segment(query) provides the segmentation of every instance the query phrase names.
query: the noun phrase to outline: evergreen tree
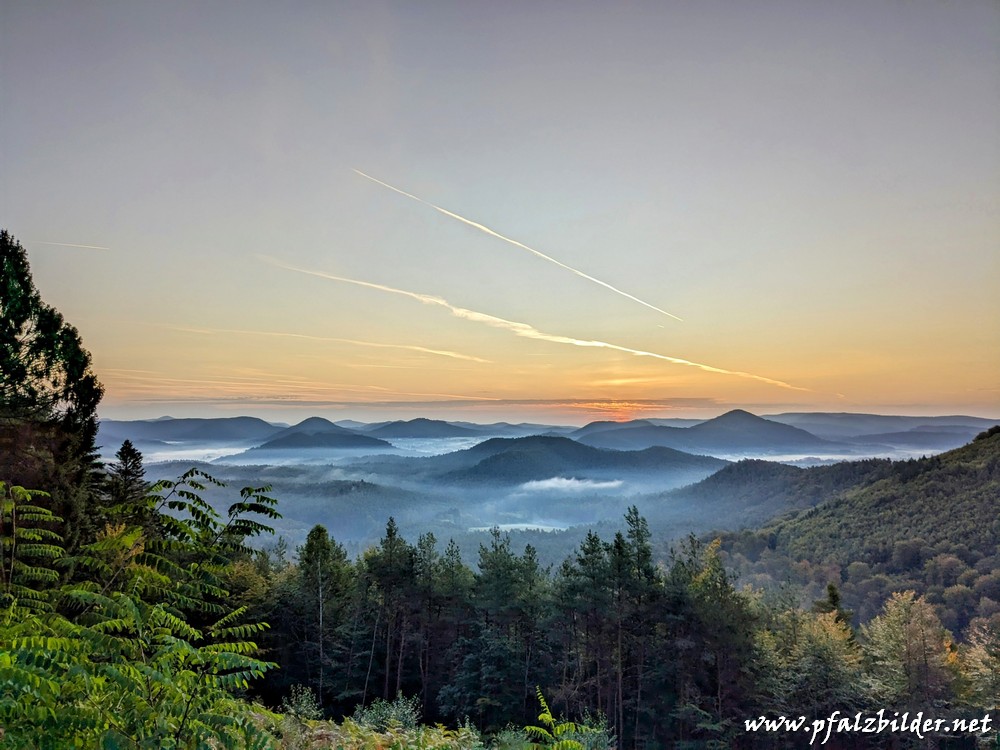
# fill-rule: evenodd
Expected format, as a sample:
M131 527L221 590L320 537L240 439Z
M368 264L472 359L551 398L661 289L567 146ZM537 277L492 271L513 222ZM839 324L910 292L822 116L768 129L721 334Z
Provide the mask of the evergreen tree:
M611 650L613 625L610 618L612 597L608 548L594 532L590 530L573 558L563 563L555 588L556 613L551 631L559 638L555 645L558 655L558 672L562 675L555 699L566 702L572 712L581 713L587 708L599 708L610 713L611 697L607 680L613 669Z
M134 446L130 440L125 440L115 455L116 461L108 465L106 482L105 486L109 505L109 515L116 519L126 520L128 523L142 526L147 535L156 535L157 531L152 525L152 517L143 501L150 488L149 484L144 480L145 472L142 454Z
M135 447L130 440L126 439L115 455L116 461L108 466L108 490L114 503L137 502L145 495L149 485L144 481L145 469L143 465L143 456Z
M350 577L350 569L345 550L330 538L324 526L316 525L308 534L305 544L299 551L298 580L298 614L302 619L304 634L302 646L309 671L314 677L313 683L316 694L323 703L342 657L338 632L344 622Z
M760 642L755 635L758 626L756 609L747 595L736 590L721 561L718 539L705 548L692 537L680 555L675 555L667 577L665 600L669 612L667 639L674 652L674 663L666 666L667 675L672 674L676 705L673 714L677 723L669 730L673 736L685 739L727 744L739 729L739 721L749 713L755 692L752 664Z
M364 564L378 608L373 628L372 651L373 657L375 652L374 644L381 625L382 631L382 699L388 699L398 694L402 688L407 647L413 620L411 609L412 599L415 594L412 587L415 562L415 549L400 536L394 518L390 517L386 527L385 536L381 538L379 547L368 551L364 559Z
M816 613L835 613L836 620L850 627L854 614L852 610L844 609L841 602L841 594L838 587L835 583L831 582L827 586L827 596L823 599L816 600L813 604L812 611Z

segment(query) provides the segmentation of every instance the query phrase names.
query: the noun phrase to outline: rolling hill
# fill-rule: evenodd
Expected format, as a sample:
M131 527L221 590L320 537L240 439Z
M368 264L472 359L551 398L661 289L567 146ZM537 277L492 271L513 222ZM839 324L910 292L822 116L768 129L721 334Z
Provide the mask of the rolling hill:
M601 448L624 450L634 450L655 446L661 446L689 452L730 455L763 455L779 453L836 452L840 450L850 450L850 446L832 443L801 429L761 418L742 410L734 410L713 419L685 428L638 423L632 423L616 428L602 428L584 433L579 439L584 444Z
M192 442L232 442L265 440L281 432L283 428L254 417L234 417L230 418L185 418L179 419L163 418L155 420L124 421L120 420L100 420L98 441L120 441L127 439L137 442L144 441L169 442L173 441Z
M945 626L958 634L975 618L1000 617L1000 427L994 427L963 447L931 457L889 463L880 477L834 493L811 510L782 517L758 530L725 535L722 544L730 562L746 580L765 587L793 582L805 587L805 598L817 598L828 580L840 585L845 605L856 611L861 622L876 614L885 598L894 591L915 590L936 607Z
M711 457L692 455L666 448L655 448L639 451L619 451L598 449L560 436L531 436L519 438L492 438L468 449L444 455L425 458L407 458L387 457L357 464L376 473L385 472L449 484L487 484L510 485L562 476L567 477L603 479L640 475L651 480L658 478L672 486L697 481L725 466L727 462Z
M365 432L367 434L382 438L435 438L458 437L474 437L482 434L482 432L444 421L420 418L407 421L396 421L387 423Z
M997 420L959 415L947 416L920 416L882 415L858 413L826 413L818 412L796 413L765 415L766 419L801 428L825 439L840 440L862 436L874 438L895 433L906 433L915 429L929 428L933 430L950 431L954 427L970 429L974 431L972 436L997 424Z
M709 477L693 485L637 499L637 504L643 509L653 528L686 527L687 531L702 531L755 527L789 511L813 508L841 491L867 485L885 476L891 469L891 461L873 459L814 467L805 469L757 459L748 459L727 466Z
M849 490L800 517L772 525L779 547L795 557L830 560L845 565L851 561L877 558L902 540L919 538L930 547L937 545L963 545L982 554L995 555L1000 534L1000 428L993 428L963 447L932 457L893 463L890 474L876 483Z
M286 434L271 439L257 447L251 449L247 453L281 450L294 450L324 448L336 449L341 448L392 448L391 444L383 440L365 435L360 435L348 432L330 432L307 433L301 432Z

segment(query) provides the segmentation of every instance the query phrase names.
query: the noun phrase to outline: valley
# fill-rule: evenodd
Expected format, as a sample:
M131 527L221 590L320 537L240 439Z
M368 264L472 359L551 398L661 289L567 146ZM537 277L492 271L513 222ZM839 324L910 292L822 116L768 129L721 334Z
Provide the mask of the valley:
M634 505L648 519L661 557L678 541L691 534L754 529L789 512L808 510L841 492L874 482L891 472L891 459L905 460L961 446L993 422L979 417L899 417L857 414L779 414L763 418L738 409L709 420L642 419L629 422L595 422L579 428L562 425L457 423L425 418L371 424L311 417L288 427L249 417L136 421L102 420L97 444L108 458L126 438L145 454L149 479L176 477L194 465L230 485L269 485L284 517L275 522L277 532L293 550L315 524L322 524L354 555L377 543L390 516L410 539L431 531L441 541L454 539L467 559L472 559L494 525L509 534L516 549L532 543L544 564L558 566L592 528L607 533L620 528L625 510ZM914 441L923 438L936 447L914 450Z

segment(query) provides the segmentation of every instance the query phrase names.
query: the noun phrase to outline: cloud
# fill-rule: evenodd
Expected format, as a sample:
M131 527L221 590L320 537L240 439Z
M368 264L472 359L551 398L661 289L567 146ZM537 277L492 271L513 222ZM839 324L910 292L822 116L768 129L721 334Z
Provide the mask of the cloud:
M462 402L489 403L498 400L478 395L431 392L411 392L392 389L381 386L322 382L262 372L249 375L206 376L198 378L174 377L143 371L119 370L107 370L116 396L133 402L160 403L228 403L234 401L244 401L248 403L288 403L292 405L382 405L407 402L391 402L392 397L415 397L423 399L448 399L444 403ZM358 394L348 400L346 394ZM365 394L372 398L371 402L364 399Z
M501 240L524 250L546 261L648 308L678 321L683 320L679 317L618 288L520 242L497 232L483 225L454 213L375 178L357 169L352 169L355 173L373 182L430 207L443 214Z
M599 481L595 480L583 480L572 478L554 477L546 480L530 481L520 485L519 489L525 492L550 491L569 492L578 492L620 488L623 484L622 480Z
M84 244L51 242L41 241L25 241L31 244L37 244L64 247L69 247L100 250L107 251L112 250L109 247Z
M329 280L350 284L407 297L428 305L442 307L456 317L507 331L521 337L543 341L580 347L603 348L626 353L639 357L653 358L679 365L691 367L707 372L749 379L786 389L807 392L811 390L785 382L743 371L730 370L667 355L636 349L598 340L580 339L572 337L542 332L528 324L512 321L453 305L441 297L412 292L388 286L334 275L318 271L299 268L265 256L259 256L263 260L284 269Z
M341 343L358 346L376 348L397 349L411 351L473 362L489 364L490 360L452 351L433 349L414 345L392 344L342 338L317 336L297 333L235 329L224 329L194 328L167 326L173 330L202 334L212 334L219 333L300 339L323 342Z

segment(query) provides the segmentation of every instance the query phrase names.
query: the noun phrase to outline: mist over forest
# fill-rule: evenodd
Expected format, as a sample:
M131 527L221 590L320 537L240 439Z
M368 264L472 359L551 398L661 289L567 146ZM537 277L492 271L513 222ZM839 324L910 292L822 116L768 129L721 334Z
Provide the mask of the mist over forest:
M596 421L584 426L456 423L429 419L373 423L307 418L294 425L272 424L255 418L169 419L134 421L102 420L98 437L102 454L109 458L126 438L144 453L150 476L170 478L195 465L232 485L266 483L281 500L282 516L274 528L294 551L315 524L322 524L355 555L378 542L388 518L393 517L402 533L413 538L430 531L443 540L454 539L470 560L494 525L510 535L516 547L533 544L545 565L559 565L590 529L618 530L626 510L633 505L650 521L659 556L665 559L671 545L689 535L757 527L777 515L818 505L847 484L822 478L845 470L837 464L867 465L871 460L908 460L962 446L994 422L971 416L923 417L853 414L782 414L760 417L738 409L713 419L689 421L646 419L618 422ZM747 499L748 487L767 485L768 497ZM808 493L792 489L812 483L825 487Z

